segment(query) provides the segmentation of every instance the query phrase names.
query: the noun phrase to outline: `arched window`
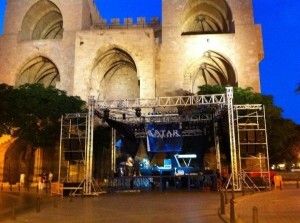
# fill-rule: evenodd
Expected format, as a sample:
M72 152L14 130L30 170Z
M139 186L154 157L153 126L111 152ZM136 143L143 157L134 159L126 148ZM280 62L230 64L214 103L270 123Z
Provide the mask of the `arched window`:
M182 23L182 35L201 34L208 34L229 33L234 33L234 28L231 11L227 3L223 0L191 0L187 2L187 3L183 12Z
M47 87L51 85L55 87L56 87L56 82L58 82L60 78L58 70L54 63L45 57L40 56L33 59L27 62L21 71L16 81L16 86L19 86L28 83L40 83Z
M24 18L22 24L20 40L29 40L50 39L58 39L63 37L63 20L62 15L59 9L55 4L50 1L46 0L40 0L32 6L26 14Z
M134 61L130 55L126 52L118 48L114 48L103 53L100 53L98 57L95 61L94 68L92 72L92 89L97 92L97 93L101 99L114 99L139 98L139 80L137 76L137 69Z
M200 60L191 65L187 71L186 70L187 74L185 76L189 75L189 79L185 79L190 83L184 83L185 86L190 86L191 89L186 89L191 91L194 93L198 91L198 87L204 85L209 85L232 86L237 86L237 79L233 68L228 60L221 55L215 52L211 51L207 51Z

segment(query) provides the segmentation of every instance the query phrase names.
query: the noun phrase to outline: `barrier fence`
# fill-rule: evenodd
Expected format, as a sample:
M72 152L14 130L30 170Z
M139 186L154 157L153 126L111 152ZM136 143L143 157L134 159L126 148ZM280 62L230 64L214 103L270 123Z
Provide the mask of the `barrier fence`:
M132 191L149 191L160 190L158 191L172 190L176 191L177 190L198 190L206 192L213 191L217 191L217 179L215 175L192 175L170 176L165 176L161 175L159 176L147 176L127 177L123 177L109 178L106 186L108 192L123 191L131 190Z

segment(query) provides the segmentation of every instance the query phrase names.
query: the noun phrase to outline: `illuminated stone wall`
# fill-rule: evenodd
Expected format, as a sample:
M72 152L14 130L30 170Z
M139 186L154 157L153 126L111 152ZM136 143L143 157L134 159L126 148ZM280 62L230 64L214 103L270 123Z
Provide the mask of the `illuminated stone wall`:
M6 152L13 141L13 140L10 136L6 135L4 135L0 137L0 183L3 179L4 167L5 156Z
M155 57L155 52L154 33L152 29L146 28L140 29L124 29L102 30L86 31L78 32L76 36L75 52L75 80L78 84L74 85L74 94L78 95L81 94L85 99L90 94L95 96L99 99L110 99L143 98L151 98L155 97L155 81L154 77ZM104 81L110 70L113 70L113 74L111 74L110 80ZM134 80L129 81L129 77ZM107 86L111 84L110 88Z
M51 1L45 0L28 0L24 1L14 0L8 0L7 2L4 29L3 35L0 40L0 81L12 85L17 85L20 83L24 83L24 79L28 79L27 83L45 83L45 79L41 79L48 74L48 67L42 70L38 69L38 65L28 73L25 67L31 67L36 61L40 61L39 58L45 58L52 63L53 68L57 70L58 74L57 80L51 84L62 90L66 91L71 95L73 91L74 81L75 37L77 31L91 28L92 24L100 21L100 16L92 0L75 0L69 1L55 0ZM55 30L59 23L62 23L62 29L56 29L56 33L51 33L49 26ZM28 74L22 75L23 71ZM52 13L52 17L47 15ZM51 85L46 81L46 85ZM35 33L41 33L39 36ZM50 35L46 35L49 31ZM33 78L37 76L41 78ZM21 76L22 81L19 80Z
M113 19L109 25L100 16L92 0L76 0L70 1L52 0L29 0L25 1L9 0L7 6L4 33L0 40L0 81L13 85L38 82L47 85L53 85L72 94L78 95L85 99L91 94L100 99L108 98L112 99L137 97L150 98L157 96L174 95L187 91L196 92L198 86L205 83L210 84L233 85L244 87L251 86L256 91L260 91L259 64L264 55L263 50L260 26L254 24L251 0L240 1L236 0L213 0L209 1L201 0L163 0L162 26L151 26L145 25L145 18L138 18L138 22L134 25L132 18L126 19L124 25L119 23L124 19ZM106 64L108 60L101 58L113 51L117 55L117 51L124 53L124 58L114 56L115 64ZM48 26L54 27L55 33L45 34L49 30ZM125 57L125 65L121 63ZM43 69L39 69L44 61ZM46 16L49 10L51 16ZM44 22L41 25L39 19ZM51 75L47 73L51 69ZM46 72L48 79L44 77Z
M227 10L231 10L232 18L233 19L232 30L216 32L211 31L203 32L195 30L192 34L184 33L184 28L186 14L183 13L196 2L200 5L207 6L206 2L213 3L220 3L225 1L214 0L212 1L198 1L176 0L178 1L163 0L163 6L162 43L160 51L158 55L159 61L159 72L156 78L159 94L172 94L179 89L195 92L195 87L192 86L194 82L200 81L195 76L195 69L198 69L200 77L203 70L206 74L206 78L210 75L217 75L209 71L206 67L200 65L212 65L204 58L207 52L211 51L219 55L231 65L232 71L226 70L230 73L234 73L236 78L237 86L244 87L250 86L256 91L260 91L259 63L263 56L262 40L260 26L254 24L251 0L240 1L236 0L227 1ZM218 65L214 65L213 69L217 69L221 74L225 69L219 69ZM199 15L205 14L212 15L208 9L201 14L199 11ZM191 16L198 15L191 12ZM169 80L176 80L175 82Z

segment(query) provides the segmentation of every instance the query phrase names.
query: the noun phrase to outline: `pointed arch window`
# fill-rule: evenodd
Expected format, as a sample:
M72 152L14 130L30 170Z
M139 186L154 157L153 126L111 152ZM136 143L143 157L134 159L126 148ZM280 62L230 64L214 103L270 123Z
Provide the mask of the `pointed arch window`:
M209 34L230 33L234 33L234 26L232 18L231 10L227 4L224 0L209 0L211 1L203 0L194 1L196 0L190 0L186 5L183 13L182 24L182 35L201 34Z
M29 40L50 39L59 39L63 37L63 20L62 15L58 7L52 2L48 0L40 0L31 7L26 14L23 20L22 25L20 37L21 40Z
M28 61L24 66L19 75L16 81L16 86L19 86L28 83L40 83L47 87L51 85L55 87L56 87L56 83L60 80L60 76L57 68L53 62L47 58L45 57L40 56Z
M205 85L209 85L232 86L237 86L237 79L233 68L229 61L225 57L218 53L213 51L207 51L200 60L195 63L191 65L187 71L189 77L184 84L186 86L190 86L190 89L186 89L194 93L198 91L198 86Z
M103 53L99 53L99 55L95 61L94 66L92 73L92 90L97 92L97 93L101 99L118 99L135 98L139 98L140 87L139 84L139 78L138 78L136 65L132 57L128 53L121 49L117 48L113 48Z

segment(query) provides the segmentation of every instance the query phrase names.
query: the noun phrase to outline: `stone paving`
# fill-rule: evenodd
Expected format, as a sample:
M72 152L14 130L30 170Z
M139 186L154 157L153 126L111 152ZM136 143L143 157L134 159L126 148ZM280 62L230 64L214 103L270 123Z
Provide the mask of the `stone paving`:
M267 192L261 192L253 194L249 194L249 193L244 196L240 193L236 194L235 205L235 209L236 223L288 223L296 223L300 222L300 189L297 189L296 186L287 186L282 190L274 190ZM230 222L230 207L227 203L226 208L225 215L221 216L225 222ZM256 222L253 219L253 207L257 208Z
M186 192L172 192L131 192L123 193L103 194L98 196L86 197L58 198L48 197L43 197L40 208L40 213L34 207L24 212L16 210L15 220L11 220L11 215L4 217L1 222L16 222L21 223L26 222L41 223L63 222L82 223L105 222L110 223L118 222L127 223L164 223L169 222L180 223L184 222L191 223L201 222L210 223L220 223L224 222L218 217L219 195L217 192L206 193L202 192Z
M84 223L103 222L112 223L116 222L129 223L158 223L162 222L181 223L192 223L196 222L213 223L230 222L230 207L228 203L226 207L225 215L220 215L220 194L217 192L181 191L153 192L142 192L110 193L97 196L65 197L52 197L47 193L27 192L0 192L0 222L15 223L21 223L28 222L37 223L41 222L45 223L60 222ZM288 186L281 190L275 190L267 192L258 192L252 195L249 191L244 197L241 193L235 193L235 207L236 223L253 223L253 207L256 207L258 211L257 218L259 223L296 223L300 222L300 190L293 186ZM15 200L15 213L12 212L12 200ZM229 200L231 195L229 191L228 198ZM41 205L36 205L38 200Z

